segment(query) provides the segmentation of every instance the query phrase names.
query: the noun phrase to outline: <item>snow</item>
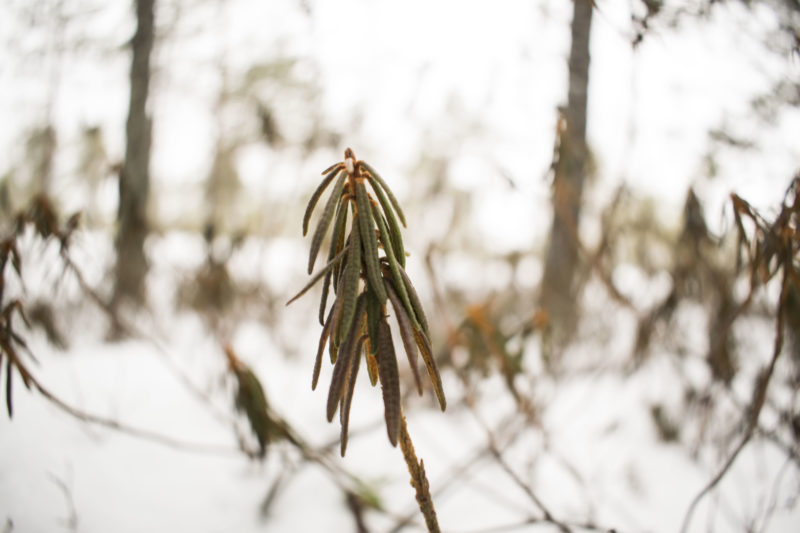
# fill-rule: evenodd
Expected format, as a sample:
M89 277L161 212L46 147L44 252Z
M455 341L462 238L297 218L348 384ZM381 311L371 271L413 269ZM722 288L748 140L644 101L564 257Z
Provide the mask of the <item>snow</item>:
M372 530L390 531L397 516L412 516L411 530L423 530L402 456L386 439L380 394L363 376L356 387L347 457L338 458L339 425L326 423L324 408L331 367L325 364L317 391L309 387L319 331L315 290L288 308L282 304L305 283L306 242L299 240L300 210L323 168L341 153L323 148L307 156L248 143L237 161L244 189L236 216L254 233L236 247L223 237L213 244L214 257L230 254L229 271L238 287L251 288L217 322L176 305L178 287L206 262L206 244L198 234L169 228L148 238L150 311L131 318L137 336L122 342L105 341L106 317L84 301L69 274L61 282L57 249L25 236L25 286L6 289L31 300L53 297L71 343L63 353L50 346L38 329L29 333L34 375L54 394L76 409L177 441L176 446L75 419L14 378L14 419L0 416L0 531L201 531L350 531L356 529L334 475L302 458L288 443L274 443L262 463L238 450L237 431L252 445L248 424L235 413L222 345L228 342L261 379L271 404L313 447L330 445L330 460L376 492L388 513L366 512ZM409 211L409 272L429 309L435 309L424 260L429 243L445 250L432 260L445 288L465 288L466 306L515 283L521 299L533 292L543 274L539 257L551 215L546 174L552 152L555 110L566 94L569 2L543 4L464 2L316 2L309 17L290 2L236 1L219 6L167 4L161 15L176 24L157 54L154 153L155 216L166 229L185 221L205 200L200 188L212 160L218 125L211 111L222 81L218 63L224 58L231 80L239 80L253 62L281 55L315 60L299 71L319 83L321 112L360 156L378 167ZM735 403L747 403L754 373L769 358L773 332L767 321L747 322L735 333L751 357L726 397L726 407L703 427L697 412L685 412L684 384L708 389L706 314L700 305L681 304L674 317L681 339L659 347L635 373L617 369L630 357L637 316L610 300L603 286L592 280L584 295L587 314L563 374L545 373L538 335L524 345L526 376L514 384L534 400L535 423L527 424L497 371L467 387L450 368L442 375L450 407L439 413L430 390L404 400L410 432L427 470L440 522L446 532L474 532L507 525L502 531L558 531L554 525L522 523L543 512L486 450L489 429L508 464L557 518L628 531L676 532L693 497L718 470L733 445L718 436L737 424ZM601 2L593 28L589 137L599 165L586 197L585 235L589 243L600 237L597 216L621 183L652 201L654 217L675 221L689 186L694 186L706 207L712 232L731 227L727 198L733 190L762 210L775 209L800 159L798 109L787 109L773 125L756 122L745 104L777 80L798 78L797 64L766 55L755 36L776 25L768 8L721 7L707 20L687 21L678 29L658 28L632 53L626 32L629 13L625 2ZM797 531L798 471L775 446L761 441L746 448L717 490L700 503L689 531ZM122 158L127 58L79 53L69 59L52 112L66 152L74 151L82 125L101 124L112 162ZM34 33L0 56L1 113L0 141L7 158L0 173L19 167L24 151L17 133L41 121L47 92L38 63L26 61L41 35ZM114 243L101 225L77 234L71 254L90 286L105 290ZM641 310L651 309L669 290L669 275L622 262L611 274L616 285ZM704 177L702 159L710 144L706 132L722 124L754 137L758 149L741 152L718 148L718 176ZM131 30L130 14L120 4L90 12L92 39L118 44ZM445 179L454 194L420 199L432 177L414 171L420 151L448 162ZM65 210L84 206L72 157L58 157L57 193ZM681 443L661 442L649 410L657 404L686 432ZM101 185L102 222L114 219L115 189L110 181ZM466 198L471 226L449 231L459 208L454 197ZM259 509L276 480L281 486L265 517ZM254 124L240 116L227 126L246 135ZM9 17L0 30L16 36L23 26ZM694 446L705 430L718 437L708 446ZM436 326L436 346L445 345L442 322ZM210 36L201 30L218 22L222 29ZM502 255L520 254L514 269ZM452 354L456 365L467 360L463 351ZM792 406L789 393L776 399Z

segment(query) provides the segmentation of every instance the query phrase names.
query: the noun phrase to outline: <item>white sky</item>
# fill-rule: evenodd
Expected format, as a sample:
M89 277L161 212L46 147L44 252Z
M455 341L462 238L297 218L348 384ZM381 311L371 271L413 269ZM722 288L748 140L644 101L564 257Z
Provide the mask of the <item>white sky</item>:
M485 219L530 218L533 204L547 210L548 188L540 178L550 161L555 107L565 99L570 9L569 2L484 2L478 1L402 2L352 0L314 3L310 16L299 10L296 2L252 2L241 0L218 7L161 7L162 21L180 15L171 35L156 52L154 175L156 183L199 183L206 177L216 131L210 111L220 85L217 63L223 60L234 81L251 63L281 54L311 60L319 72L324 109L330 123L344 132L344 143L385 170L403 197L406 175L421 145L420 132L427 132L460 171L450 176L456 186L484 190L495 202L484 202ZM749 135L747 100L779 79L800 77L798 63L764 53L760 40L762 32L775 26L774 13L763 6L749 12L737 5L716 10L712 20L685 19L678 31L657 26L634 55L628 37L629 2L606 0L593 20L589 137L600 166L593 199L601 206L621 181L679 208L688 185L697 182L711 210L719 212L729 191L735 189L761 206L774 205L800 160L800 151L791 139L800 129L797 111L787 114L774 129L759 127L759 150L754 154L735 155L721 162L723 177L712 182L702 180L701 155L708 149L706 130L727 123ZM89 51L66 59L54 111L64 148L74 147L81 124L103 124L113 157L121 158L123 125L127 102L127 59L122 53ZM42 117L53 60L52 53L40 61L22 60L13 47L6 51L0 76L2 114L9 118L0 132L0 144L9 155L2 169L20 160L20 131ZM126 1L108 5L89 19L102 27L86 26L100 48L121 45L131 25ZM501 164L523 190L520 194L501 189L503 180L485 173L485 165L471 172L458 161L475 157ZM277 161L263 152L243 166L245 183L259 183ZM21 38L21 51L52 46L44 34L32 44ZM348 135L355 110L363 114L363 128ZM509 246L527 246L535 236L525 232ZM456 97L458 115L444 115L444 109ZM3 32L17 37L21 30L10 27ZM313 174L300 189L313 188ZM484 131L470 131L470 124L480 124ZM545 225L547 215L531 222Z

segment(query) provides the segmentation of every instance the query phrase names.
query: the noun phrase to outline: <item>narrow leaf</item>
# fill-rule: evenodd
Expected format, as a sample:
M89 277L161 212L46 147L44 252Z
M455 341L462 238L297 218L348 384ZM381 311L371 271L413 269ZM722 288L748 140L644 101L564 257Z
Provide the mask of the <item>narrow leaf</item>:
M337 208L335 223L330 246L329 256L332 256L344 247L346 234L345 235L347 215L349 202L342 201ZM340 269L338 265L334 267L332 276L334 292L338 291L338 285L340 274Z
M368 373L371 384L374 388L378 381L378 372L379 374L377 358L371 353L368 353L366 356Z
M7 361L6 368L7 375L6 376L6 397L7 411L9 418L13 418L12 386L12 361L9 353L9 360Z
M385 411L385 419L388 437L392 446L396 446L398 438L401 413L399 379L398 368L390 329L387 321L383 320L379 323L378 336L379 343L378 350L378 365Z
M364 261L366 265L367 278L380 303L385 302L387 297L381 279L377 245L377 239L372 225L371 206L366 189L363 182L356 182L356 199L358 211L362 216L358 216L359 225L364 248Z
M367 306L366 310L367 324L367 330L369 338L369 353L375 355L377 352L378 343L377 339L378 323L383 319L384 315L381 304L370 287L367 287Z
M404 214L396 198L389 187L376 171L367 163L364 161L359 161L359 165L363 166L367 171L380 185L386 193L400 220L404 227L406 226L406 222Z
M342 317L336 331L336 336L339 341L349 332L354 317L360 276L361 264L361 252L360 231L352 231L350 236L349 251L346 264L344 268L342 292L341 291L342 305ZM357 213L356 218L360 217ZM355 219L353 224L356 224Z
M409 277L402 267L399 269L405 287L409 297L414 313L420 324L426 336L430 339L430 335L428 323L425 313L418 295Z
M329 185L340 171L340 168L335 168L325 176L322 181L312 195L306 208L303 219L303 236L307 235L308 225L312 213L319 199Z
M417 362L417 347L415 342L414 331L411 322L401 301L389 280L384 279L388 297L395 311L401 337L415 381L419 395L422 395L422 387Z
M340 173L339 177L334 187L333 191L326 204L313 236L310 249L308 268L308 273L311 273L321 244L335 212L335 208L341 197L345 181L346 173Z
M376 182L372 175L367 174L369 182L377 197L388 223L388 228L391 233L392 245L397 259L401 266L405 267L405 251L402 238L401 230L394 212L381 187Z
M312 390L315 390L317 385L321 369L322 357L323 351L330 334L334 308L332 307L324 324L320 337L317 354L316 355L312 378Z
M327 174L332 171L338 167L340 168L344 166L343 162L338 162L333 164L321 172L321 176Z
M426 366L430 378L433 385L436 396L442 411L446 410L446 402L441 379L435 360L432 353L432 349L429 341L425 334L415 329L414 335L416 342L419 348Z
M347 249L346 247L327 263L324 268L317 272L305 286L293 297L285 304L287 306L296 300L308 291L313 285L336 265L345 255Z
M330 338L328 343L329 353L329 357L331 364L335 364L337 360L338 356L338 346L334 343L332 338ZM332 328L336 326L332 326Z
M330 343L329 344L331 359L331 363L335 363L336 355L334 348L338 349L339 345L339 341L335 332L338 331L342 313L342 303L343 299L341 293L337 294L332 307L332 311L333 315L332 318Z
M327 300L331 281L332 271L333 269L326 271L323 281L322 290L319 309L318 317L320 324L324 326L325 320L325 313L327 305Z
M340 447L341 457L345 456L348 439L349 417L357 377L360 366L361 357L360 356L362 350L363 344L367 337L362 335L358 340L353 358L351 362L348 380L348 387L343 399L341 410L341 428Z
M360 324L362 316L365 310L365 301L362 293L358 300L355 319L346 339L342 345L339 356L334 367L332 378L327 401L327 418L329 422L332 421L342 396L347 375L356 346L360 328Z
M421 329L417 320L403 281L400 271L400 267L395 257L385 224L381 215L376 206L373 212L373 217L378 225L381 241L386 252L386 259L388 262L395 287L412 322L415 329Z

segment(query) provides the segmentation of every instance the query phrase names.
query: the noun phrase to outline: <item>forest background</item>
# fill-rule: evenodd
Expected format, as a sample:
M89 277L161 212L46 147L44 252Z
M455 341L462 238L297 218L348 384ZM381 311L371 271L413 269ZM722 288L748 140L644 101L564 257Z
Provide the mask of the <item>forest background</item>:
M438 2L145 0L109 2L86 0L10 1L0 6L0 154L2 380L9 416L0 421L0 531L284 530L395 531L423 529L400 453L386 441L380 395L364 378L356 386L347 456L339 458L338 426L324 420L325 393L308 387L320 328L314 296L283 306L307 282L303 211L324 170L349 148L380 171L405 208L407 266L427 313L449 408L440 413L430 386L416 396L411 371L399 365L404 408L443 531L794 531L798 522L800 415L800 277L797 257L800 180L800 6L795 0L711 1ZM237 368L250 368L267 395L269 419L281 427L260 458L258 426L237 400L243 382Z

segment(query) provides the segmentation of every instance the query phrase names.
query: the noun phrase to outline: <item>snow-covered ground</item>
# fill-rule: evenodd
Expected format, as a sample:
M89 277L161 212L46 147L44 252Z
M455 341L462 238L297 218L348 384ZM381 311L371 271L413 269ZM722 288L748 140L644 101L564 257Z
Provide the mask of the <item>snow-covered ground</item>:
M31 333L31 348L40 362L32 367L39 381L73 407L160 436L144 438L75 419L24 387L15 375L14 419L0 418L0 516L7 531L301 531L354 531L355 525L332 475L317 464L305 463L288 443L272 445L263 463L240 452L233 425L245 436L249 428L233 411L232 389L220 343L228 340L261 379L272 407L315 447L338 441L338 426L324 421L325 386L313 393L309 385L318 324L312 319L291 335L296 354L285 353L279 328L295 329L315 306L312 298L282 312L296 317L273 324L244 319L230 329L230 339L220 339L197 314L173 311L166 305L170 292L198 256L193 236L176 234L151 242L155 257L150 298L161 307L136 321L145 337L117 343L103 342L99 326L83 328L80 318L63 319L73 343L65 352L52 349L38 330ZM558 379L541 372L537 342L526 347L527 377L517 380L518 389L534 400L538 422L528 426L499 374L482 379L470 393L477 401L475 410L464 407L464 386L450 370L443 374L450 407L444 414L435 409L430 389L422 399L406 398L409 430L427 469L441 526L448 532L493 531L557 531L554 526L524 524L525 520L542 516L541 510L486 450L490 434L508 466L559 520L627 531L677 532L690 501L716 470L728 450L703 446L693 458L687 445L660 441L650 413L650 405L681 406L681 375L668 355L657 355L632 375L603 369L565 373ZM690 531L733 531L759 525L770 508L771 520L763 531L794 532L800 516L794 502L800 480L782 452L764 443L747 448L720 486L697 510ZM376 531L392 530L395 516L411 515L421 529L401 452L391 447L384 434L380 393L364 377L357 386L351 421L351 440L346 457L340 460L336 444L329 449L331 460L361 480L377 496L389 514L366 512L367 524ZM612 365L629 354L633 322L618 308L607 339L578 345L570 355L576 366L605 359ZM271 253L284 254L287 250L251 242L235 260L256 275ZM48 253L32 241L30 275L46 291L48 276L36 274ZM99 239L88 238L80 256L106 261ZM764 337L752 357L759 362L770 356L769 328L752 331ZM277 495L265 515L259 511L273 483L282 478ZM587 308L613 306L595 286ZM685 334L703 336L702 320L688 321ZM711 421L711 431L736 426L737 418ZM676 423L697 428L696 417L674 413ZM700 345L695 380L706 380ZM283 286L274 295L283 302L295 286ZM70 293L68 281L55 298ZM330 377L330 367L323 370L322 384ZM302 264L302 249L293 255Z
M402 454L386 441L380 392L362 377L355 392L347 457L338 458L338 425L325 422L327 366L316 393L309 388L318 335L315 291L286 309L283 304L305 281L306 244L299 239L300 208L316 185L317 172L342 155L322 149L308 156L248 145L237 162L244 189L241 212L257 211L259 233L234 251L228 266L236 283L259 288L235 301L212 329L206 318L176 305L178 288L206 260L202 237L174 230L149 238L151 310L132 320L139 335L119 343L105 342L106 320L68 279L60 283L58 251L26 240L25 299L53 298L71 347L60 352L36 328L28 336L36 378L70 406L150 433L149 439L74 419L14 378L14 419L0 417L0 532L280 531L355 531L356 525L336 480L340 476L304 459L286 442L273 445L262 463L239 450L236 430L249 438L247 423L235 412L222 344L228 342L261 379L272 406L314 447L329 445L331 463L358 477L365 492L375 492L387 513L365 512L370 531L392 531L397 517L412 516L414 531L422 528ZM541 276L540 259L530 250L542 250L550 218L548 182L543 178L551 157L556 105L565 99L570 3L472 2L314 2L309 15L292 2L240 1L220 7L163 2L162 17L175 23L156 54L154 170L155 214L165 227L193 215L204 199L199 185L209 172L217 126L212 111L221 84L220 61L236 83L254 62L280 56L310 60L322 115L360 155L380 169L409 211L409 271L430 310L436 307L423 259L429 243L450 251L437 262L442 277L463 288L473 282L475 302L513 283L532 294ZM556 526L534 522L543 512L520 485L528 485L556 519L631 532L677 532L691 501L726 458L732 444L723 438L693 450L691 444L703 426L697 413L681 411L684 381L707 385L705 316L701 308L683 307L677 317L688 352L677 365L672 345L660 346L644 366L632 374L612 370L630 354L636 319L592 283L585 294L586 322L570 355L576 370L554 377L543 372L536 337L525 346L526 377L515 384L534 400L537 424L526 425L501 376L494 372L468 390L449 368L442 373L450 407L445 414L436 410L431 392L405 400L410 432L428 473L441 526L448 533L491 531L557 531ZM598 168L586 199L586 239L598 238L597 216L622 182L654 204L657 218L676 228L686 189L694 185L706 208L712 232L731 227L728 195L733 190L771 216L800 161L798 109L784 109L773 124L754 120L747 102L781 79L798 80L797 62L766 53L758 39L778 23L769 7L722 6L708 19L686 19L678 29L657 27L633 54L630 46L628 2L600 2L593 29L589 135ZM10 17L0 21L0 31L19 39L0 53L0 140L7 159L0 174L20 165L25 153L18 132L40 122L48 108L61 136L55 189L64 211L86 207L87 197L74 172L81 126L101 125L111 162L121 158L127 86L125 54L66 53L53 106L45 108L53 56L34 61L42 32L23 33ZM721 484L695 511L691 531L797 531L800 525L798 468L773 446L762 442L746 448ZM110 233L78 232L72 253L90 284L104 290L113 247ZM125 2L87 13L89 35L100 49L119 45L133 28ZM644 310L664 295L667 273L649 277L634 265L617 268L613 281ZM733 391L746 403L748 380L770 356L772 328L753 322L737 335L752 356ZM757 145L750 151L716 147L717 177L707 176L702 157L712 147L706 132L724 125ZM422 199L432 179L418 159L425 154L446 160L448 194ZM660 441L650 408L661 404L689 436L679 444ZM456 197L466 197L470 214L463 238L442 229L460 207ZM99 185L100 220L110 220L115 211L114 185ZM705 421L711 435L736 427L736 417ZM491 433L516 481L486 449ZM483 255L521 253L517 267ZM259 510L276 480L280 489L265 515ZM437 346L444 344L443 321L434 325ZM477 398L474 411L463 400Z

